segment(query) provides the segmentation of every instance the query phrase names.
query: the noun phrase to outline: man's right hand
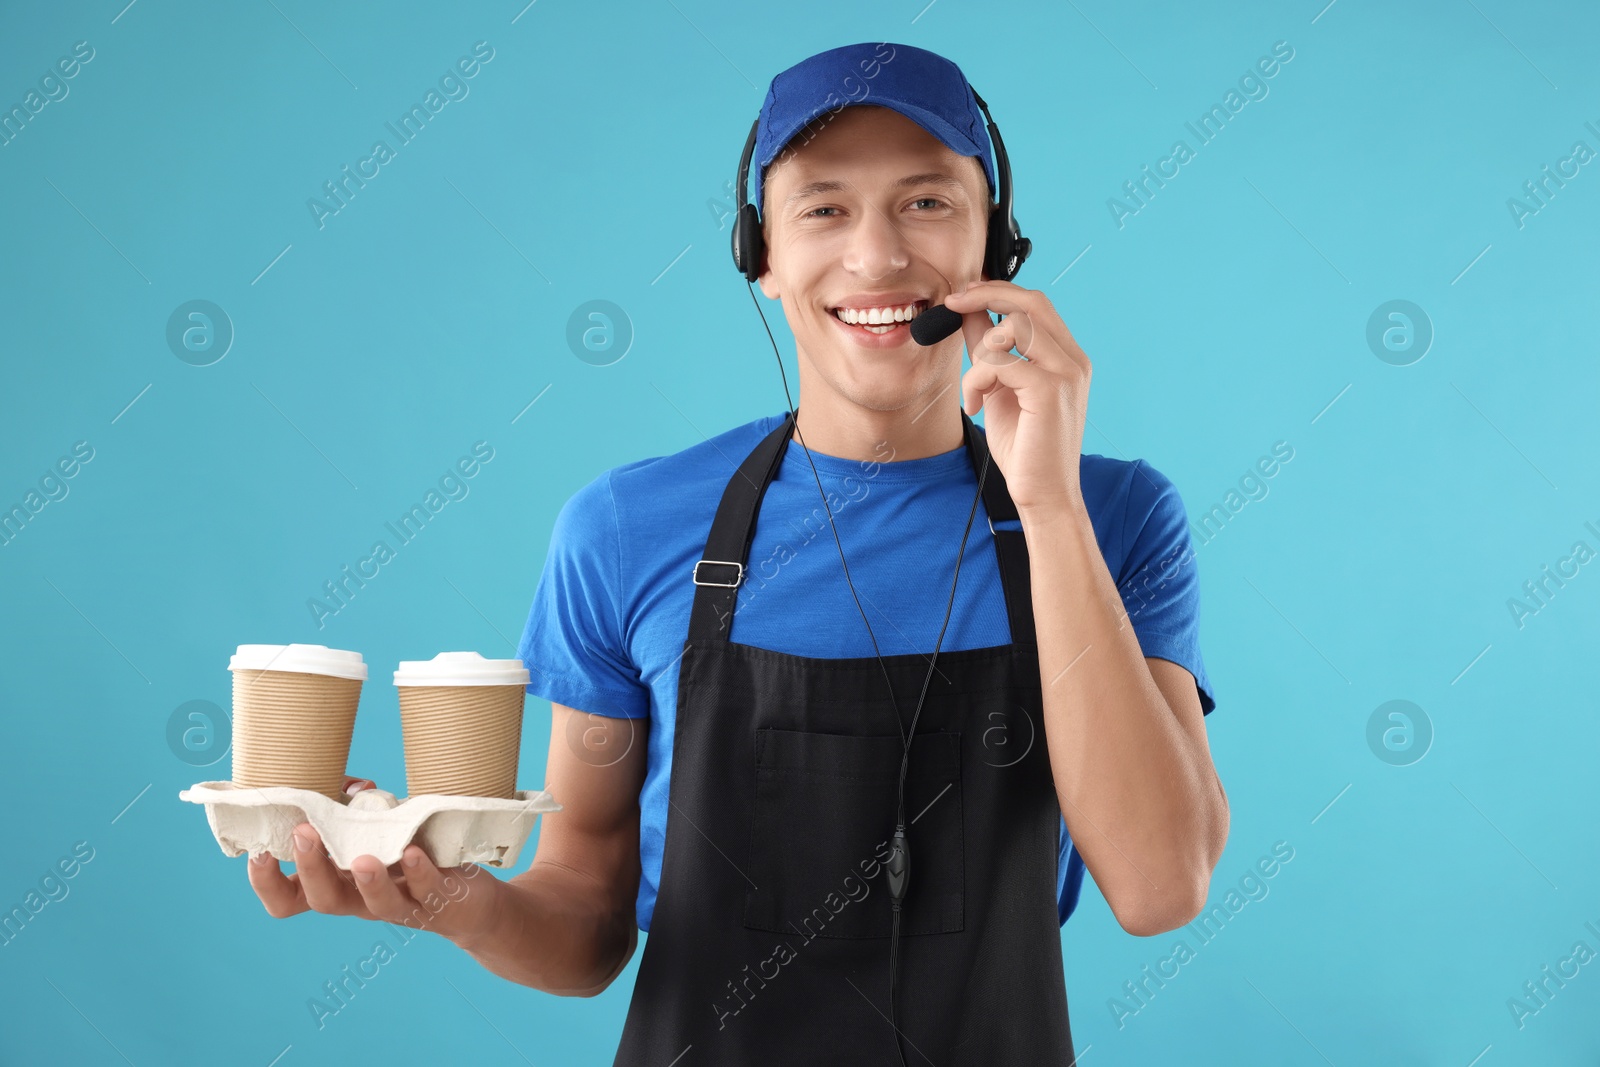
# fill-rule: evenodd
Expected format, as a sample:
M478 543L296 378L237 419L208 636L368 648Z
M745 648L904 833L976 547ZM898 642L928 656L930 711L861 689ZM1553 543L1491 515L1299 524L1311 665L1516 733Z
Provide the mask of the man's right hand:
M346 915L434 931L465 947L491 929L503 884L475 863L440 870L417 844L408 844L400 862L385 867L374 855L356 856L348 871L336 867L313 826L305 821L294 830L295 873L284 876L276 858L264 852L247 860L249 882L270 915L281 919L310 910L332 915ZM344 786L346 793L376 786L370 780L346 776Z
M387 921L438 931L496 976L558 996L599 995L624 971L638 944L636 904L641 878L639 798L648 764L648 720L601 716L553 703L545 789L563 802L562 814L541 827L535 858L527 870L503 881L474 864L439 871L415 844L407 846L401 863L385 868L373 855L355 858L352 873L334 867L309 824L295 828L308 833L311 848L295 851L296 874L284 876L270 854L248 862L250 882L269 914L281 918L311 910ZM370 781L346 777L345 788L374 785ZM354 877L364 872L375 876L364 884Z

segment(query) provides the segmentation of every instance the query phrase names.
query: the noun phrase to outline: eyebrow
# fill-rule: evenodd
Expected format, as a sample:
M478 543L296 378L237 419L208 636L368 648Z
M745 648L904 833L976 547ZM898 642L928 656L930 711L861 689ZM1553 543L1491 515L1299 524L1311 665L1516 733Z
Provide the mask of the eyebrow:
M946 173L934 171L906 176L895 182L892 187L898 189L923 185L935 185L960 190L962 186L960 181ZM841 192L847 188L847 183L836 180L819 180L803 186L788 197L785 202L786 207L808 198L826 193Z

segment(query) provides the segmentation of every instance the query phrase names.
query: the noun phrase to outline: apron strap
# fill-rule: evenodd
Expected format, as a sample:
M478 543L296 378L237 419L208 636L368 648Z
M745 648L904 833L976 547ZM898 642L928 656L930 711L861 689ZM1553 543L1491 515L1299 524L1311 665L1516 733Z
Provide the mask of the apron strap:
M1020 529L995 529L994 521L1018 520L1019 516L999 467L991 458L984 480L983 499L995 545L1013 644L1031 646L1037 644L1031 597L1031 575L1025 535ZM962 418L975 478L988 452L985 436L962 410Z
M699 644L728 642L738 587L742 582L760 504L784 454L785 448L795 429L794 412L789 412L783 422L747 456L727 485L716 512L702 559L695 564L692 575L696 586L687 640Z
M694 564L692 578L696 586L687 641L701 644L726 643L730 638L732 617L736 609L738 587L742 584L761 502L794 434L795 412L791 413L749 454L729 481L717 509L702 558ZM1021 530L995 529L992 522L1019 519L999 468L991 459L984 481L983 498L996 548L1013 644L1034 645L1036 641L1031 599L1031 580L1025 536ZM975 477L988 451L983 434L963 410L962 419L968 453Z

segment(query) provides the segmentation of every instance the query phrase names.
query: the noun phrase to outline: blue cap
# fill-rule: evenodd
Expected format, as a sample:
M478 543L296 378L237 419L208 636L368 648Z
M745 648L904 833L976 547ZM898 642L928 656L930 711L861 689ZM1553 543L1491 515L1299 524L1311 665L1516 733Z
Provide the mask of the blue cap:
M994 163L985 123L967 79L955 63L932 52L909 45L871 42L838 47L812 56L778 74L771 83L760 114L753 164L757 172L754 204L761 208L765 171L796 135L821 114L853 105L878 105L895 111L911 119L956 153L980 158L992 200L997 197Z

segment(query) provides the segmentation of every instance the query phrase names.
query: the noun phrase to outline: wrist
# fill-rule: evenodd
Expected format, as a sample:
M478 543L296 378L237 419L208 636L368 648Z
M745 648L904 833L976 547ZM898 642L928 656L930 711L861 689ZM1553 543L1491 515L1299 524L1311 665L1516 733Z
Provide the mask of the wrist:
M1088 509L1079 490L1073 490L1047 500L1025 506L1019 504L1017 509L1025 534L1031 529L1040 530L1058 530L1089 521Z

